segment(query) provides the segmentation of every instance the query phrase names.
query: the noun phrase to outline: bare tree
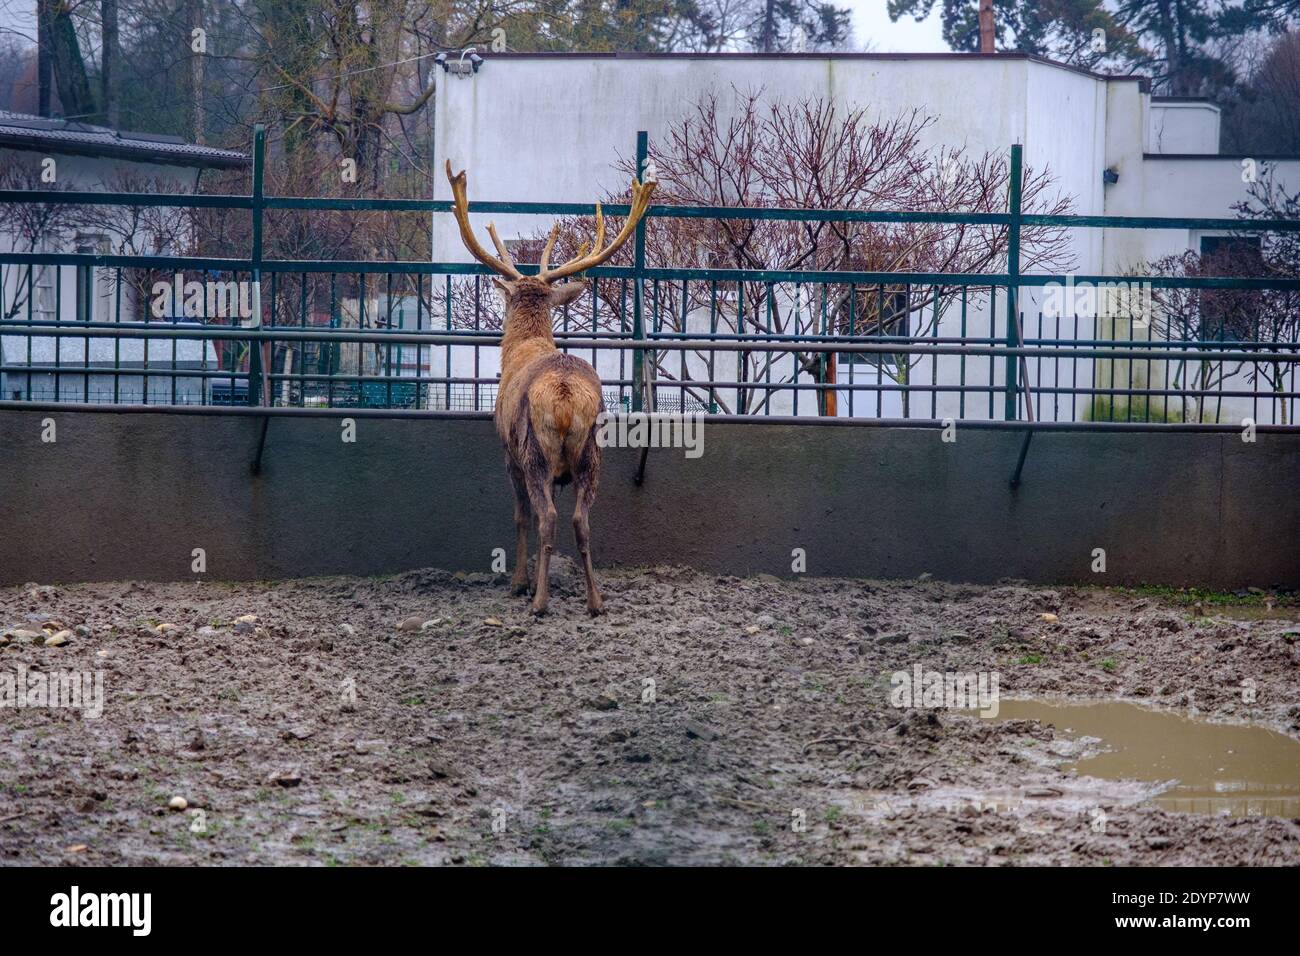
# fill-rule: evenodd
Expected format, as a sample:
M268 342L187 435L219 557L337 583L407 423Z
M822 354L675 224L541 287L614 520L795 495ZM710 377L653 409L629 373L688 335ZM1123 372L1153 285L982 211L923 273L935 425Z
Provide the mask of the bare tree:
M1292 417L1287 393L1295 387L1295 362L1226 362L1218 357L1224 343L1256 344L1266 351L1283 350L1300 344L1300 293L1287 289L1185 288L1154 288L1152 327L1168 340L1186 348L1202 348L1201 360L1177 362L1169 386L1187 392L1181 398L1181 418L1205 421L1210 396L1225 380L1240 374L1255 387L1265 384L1278 402L1278 420L1285 425ZM1257 242L1244 234L1230 238L1216 249L1203 254L1191 251L1159 260L1149 266L1149 274L1179 278L1224 277L1300 278L1300 242L1295 233L1270 233ZM1249 200L1238 205L1241 216L1300 219L1300 194L1288 195L1266 167L1265 175L1252 186ZM1220 399L1210 420L1219 419Z
M103 112L108 127L117 128L120 121L120 89L119 74L121 66L121 55L118 12L118 0L101 0L102 44L100 77Z
M9 236L9 252L32 253L59 249L67 237L73 233L84 216L84 207L59 203L13 203L6 206L7 229L0 234ZM0 318L6 321L37 307L36 296L44 271L55 267L26 264L0 265ZM60 184L41 183L39 172L29 166L15 165L0 168L0 189L65 191L70 187Z
M1256 340L1300 345L1300 292L1290 289L1261 289L1261 303L1255 327ZM1280 219L1300 222L1300 190L1289 194L1283 183L1276 177L1276 164L1265 164L1262 175L1249 187L1247 199L1235 207L1240 217ZM1272 278L1300 279L1300 232L1287 232L1269 232L1261 235L1258 260L1261 275ZM1294 392L1296 381L1296 363L1253 363L1251 373L1252 381L1263 379L1278 396L1282 423L1288 423L1288 402L1285 395L1287 378Z
M1300 151L1300 32L1290 31L1272 39L1256 63L1243 67L1251 76L1225 104L1223 146L1225 152L1246 154L1259 153L1287 154ZM1257 53L1259 43L1239 43L1238 49L1246 51L1243 56Z
M873 117L865 107L845 108L819 99L764 103L757 92L740 96L735 110L725 116L715 95L706 96L650 148L661 181L655 204L918 212L1002 212L1007 204L1008 162L1002 156L923 148L920 136L934 120L914 110L891 117ZM1007 251L1007 227L927 222L898 223L657 217L647 220L647 262L652 265L770 271L981 273L1002 268ZM886 281L869 287L828 283L811 293L789 282L656 282L647 294L661 331L686 332L691 321L725 333L930 335L962 285L937 282L915 287ZM715 389L685 386L690 396L730 412L761 413L773 392L768 383L789 384L796 376L789 358L777 352L743 351L737 356L737 400L733 409ZM579 327L627 331L628 294L625 282L606 280L570 307L570 321ZM1061 230L1031 229L1022 235L1022 269L1061 268L1067 260L1065 236ZM1027 171L1023 193L1025 210L1056 215L1069 210L1066 200L1049 197L1054 181L1046 172ZM800 372L825 385L835 381L834 354L791 349ZM564 222L562 254L570 255L595 232L592 217L578 217ZM905 390L920 357L901 353L881 362L882 371ZM656 353L655 370L661 384L682 380L683 353ZM467 283L453 284L453 309L459 324L472 300ZM543 235L520 244L518 261L536 261ZM711 352L691 353L697 367L715 368ZM631 249L622 249L613 262L630 266ZM822 401L821 412L834 415L833 402ZM633 163L623 162L621 172L631 174ZM626 202L626 197L614 195L607 202Z
M1181 393L1179 419L1186 421L1204 422L1209 397L1225 379L1236 374L1241 366L1223 362L1219 357L1222 348L1216 345L1201 346L1197 344L1231 340L1237 341L1247 334L1258 306L1251 293L1213 288L1157 287L1152 290L1153 309L1151 324L1153 332L1172 344L1190 349L1203 348L1203 357L1195 361L1184 359L1174 364L1168 387ZM1241 274L1245 264L1238 252L1227 250L1204 256L1188 249L1185 253L1165 257L1150 264L1144 271L1151 276L1178 278L1220 277Z

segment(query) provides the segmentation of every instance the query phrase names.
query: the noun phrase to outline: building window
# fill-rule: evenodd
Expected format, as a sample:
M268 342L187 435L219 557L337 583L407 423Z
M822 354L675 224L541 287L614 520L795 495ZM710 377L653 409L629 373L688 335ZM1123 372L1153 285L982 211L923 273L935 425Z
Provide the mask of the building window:
M76 267L75 288L75 317L76 321L89 322L94 319L94 288L93 267L80 265Z
M1258 314L1257 293L1247 290L1221 289L1202 289L1200 297L1201 335L1208 338L1225 339L1249 337L1257 332ZM1259 236L1209 235L1200 239L1201 273L1207 276L1234 276L1255 277L1265 275Z
M854 312L852 324L852 334L856 336L906 336L910 334L910 286L887 286L857 290L854 302ZM862 365L878 366L883 360L887 367L896 363L895 356L879 353L841 353L840 360ZM840 325L845 334L851 330L847 304L840 315Z
M1252 237L1231 235L1207 235L1200 238L1200 254L1203 260L1221 263L1225 266L1232 265L1248 265L1252 263L1262 263L1260 239L1257 235Z
M94 320L95 304L95 280L94 267L79 264L76 268L75 283L75 320L85 322ZM76 253L81 254L104 254L110 249L108 237L96 234L89 235L79 234L76 239Z

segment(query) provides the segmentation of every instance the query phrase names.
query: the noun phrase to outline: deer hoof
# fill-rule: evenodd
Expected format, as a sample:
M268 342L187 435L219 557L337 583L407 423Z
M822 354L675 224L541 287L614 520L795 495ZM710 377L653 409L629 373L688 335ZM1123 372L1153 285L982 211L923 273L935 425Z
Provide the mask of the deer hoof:
M517 596L527 594L530 590L530 586L529 581L525 580L521 581L512 582L511 587L511 594Z
M546 614L547 604L544 602L539 603L534 600L531 610L534 615L540 617Z

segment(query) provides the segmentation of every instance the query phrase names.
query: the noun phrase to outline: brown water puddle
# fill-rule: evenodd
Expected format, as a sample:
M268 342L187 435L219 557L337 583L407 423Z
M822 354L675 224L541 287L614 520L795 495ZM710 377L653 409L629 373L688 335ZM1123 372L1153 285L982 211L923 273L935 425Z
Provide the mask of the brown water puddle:
M1065 767L1084 775L1110 780L1177 781L1152 800L1169 811L1244 816L1300 817L1300 741L1259 726L1218 724L1120 701L1073 703L1002 699L996 720L1035 719L1073 737L1088 736L1102 739L1107 750Z

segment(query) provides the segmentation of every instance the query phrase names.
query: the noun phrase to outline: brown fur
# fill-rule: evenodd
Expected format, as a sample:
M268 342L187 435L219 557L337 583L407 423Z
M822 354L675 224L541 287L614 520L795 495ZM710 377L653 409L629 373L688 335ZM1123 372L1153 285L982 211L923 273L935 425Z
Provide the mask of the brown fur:
M588 511L596 495L601 455L595 436L597 417L605 408L598 375L589 363L556 349L551 322L552 308L576 295L584 284L574 283L553 287L529 276L517 280L496 282L507 303L506 327L502 343L502 371L494 418L499 435L507 451L507 464L516 496L516 568L512 582L517 592L527 590L527 534L530 516L537 516L539 547L533 610L544 613L548 600L547 580L556 518L554 487L574 483L577 499L573 520L575 536L586 574L588 610L595 615L604 609L591 562Z
M656 185L651 175L644 184L632 179L632 203L621 229L610 243L605 244L605 224L600 203L596 203L593 249L583 242L576 256L553 268L548 267L560 225L555 223L540 256L537 276L524 276L490 222L487 229L498 255L489 254L475 236L470 221L465 170L455 174L448 159L445 172L453 195L453 210L462 240L472 256L502 278L492 280L506 300L506 321L502 344L502 371L495 414L496 427L507 452L507 467L516 495L516 569L512 583L517 593L527 591L527 535L531 514L537 515L539 539L538 565L533 604L534 612L545 612L548 596L547 581L556 514L553 496L554 487L573 481L577 499L572 525L586 575L587 605L593 616L603 611L603 601L595 580L591 557L588 512L595 496L601 458L594 428L604 404L599 379L590 364L556 350L551 319L552 310L570 302L586 289L585 281L555 283L601 265L629 240L647 210Z

